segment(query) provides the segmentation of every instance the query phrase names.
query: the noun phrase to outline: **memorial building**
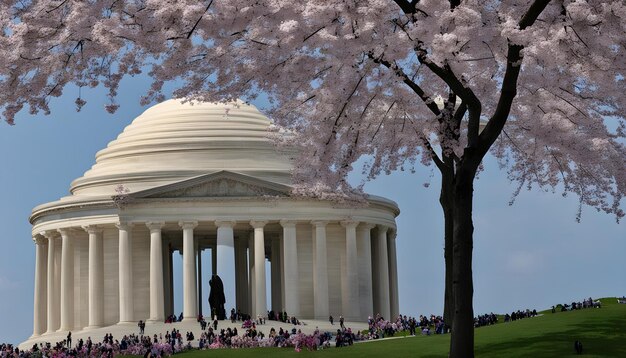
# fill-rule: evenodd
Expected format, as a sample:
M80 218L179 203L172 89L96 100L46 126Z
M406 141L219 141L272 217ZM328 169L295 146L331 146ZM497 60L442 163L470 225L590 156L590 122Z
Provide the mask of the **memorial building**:
M379 312L386 318L398 315L398 287L396 257L396 217L400 211L393 201L377 196L367 196L367 205L348 206L329 201L290 196L291 172L294 155L278 149L267 136L271 122L253 106L245 104L183 104L177 100L169 100L148 109L128 125L120 135L96 155L95 164L82 176L71 183L69 196L33 208L30 220L36 250L33 339L55 332L76 331L139 321L160 322L174 313L173 254L182 255L182 302L184 320L195 320L199 314L210 315L208 304L200 298L213 273L219 275L223 282L227 312L234 308L254 316L267 316L268 311L284 311L301 319L328 319L329 315L346 317L346 321L363 321ZM202 250L211 252L210 269L202 264Z

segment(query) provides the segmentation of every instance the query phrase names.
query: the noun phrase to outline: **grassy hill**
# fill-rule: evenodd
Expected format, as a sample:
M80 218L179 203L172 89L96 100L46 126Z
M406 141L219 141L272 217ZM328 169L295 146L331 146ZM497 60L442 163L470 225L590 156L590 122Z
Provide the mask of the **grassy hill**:
M545 310L541 316L479 328L475 331L475 351L477 357L579 357L574 353L573 342L579 339L583 344L585 357L626 357L626 304L617 304L616 298L604 298L602 309L586 309L577 311L552 313ZM240 350L228 349L216 351L192 351L175 356L181 358L208 357L212 356L229 357L332 357L417 357L447 357L450 335L445 335L406 337L357 344L351 347L326 349L322 351L297 353L292 349L263 348Z

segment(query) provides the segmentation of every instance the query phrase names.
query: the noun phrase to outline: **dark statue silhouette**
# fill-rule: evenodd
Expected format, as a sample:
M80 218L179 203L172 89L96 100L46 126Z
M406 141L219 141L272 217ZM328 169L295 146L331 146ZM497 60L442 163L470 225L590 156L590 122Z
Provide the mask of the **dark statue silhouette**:
M208 298L212 316L211 319L216 315L219 320L223 320L226 319L226 314L224 306L225 302L224 288L223 283L221 279L218 275L214 274L209 282L210 289L209 300Z

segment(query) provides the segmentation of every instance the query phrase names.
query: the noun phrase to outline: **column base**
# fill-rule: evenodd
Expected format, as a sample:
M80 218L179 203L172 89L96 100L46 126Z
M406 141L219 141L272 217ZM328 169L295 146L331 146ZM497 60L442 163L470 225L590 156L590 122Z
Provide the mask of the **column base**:
M165 322L165 318L161 318L161 319L158 318L154 319L150 318L145 321L147 323L163 323Z
M179 322L197 322L197 317L183 317L183 320Z
M84 330L91 330L100 328L104 327L101 325L89 325L91 326L87 326L82 329Z

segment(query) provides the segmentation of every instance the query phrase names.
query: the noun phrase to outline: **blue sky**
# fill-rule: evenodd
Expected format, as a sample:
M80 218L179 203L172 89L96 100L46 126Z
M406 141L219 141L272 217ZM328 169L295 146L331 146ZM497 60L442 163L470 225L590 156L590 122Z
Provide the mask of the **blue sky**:
M484 171L475 185L474 304L476 313L501 312L529 308L543 309L555 304L591 297L626 295L626 225L615 223L614 217L584 207L581 224L575 221L578 202L574 196L563 198L559 192L523 191L513 206L507 205L514 189L492 158L487 158ZM28 219L31 209L38 204L56 200L68 194L69 184L92 166L96 152L112 140L138 115L147 108L139 106L139 97L149 85L145 78L123 80L119 98L120 110L112 116L104 110L105 92L99 89L82 94L89 102L79 114L75 112L74 101L79 91L69 88L63 97L52 100L52 116L33 116L23 113L17 118L15 127L0 123L0 225L3 229L0 238L0 313L3 323L0 327L0 342L20 343L32 334L33 288L35 247L31 239L31 229ZM366 185L366 191L395 200L403 213L397 218L398 228L397 249L401 312L408 314L441 314L442 308L444 267L443 262L443 222L438 200L439 175L428 168L420 168L417 173L399 172L376 179ZM431 183L428 189L422 184L427 181ZM205 261L204 268L209 269L210 265Z

